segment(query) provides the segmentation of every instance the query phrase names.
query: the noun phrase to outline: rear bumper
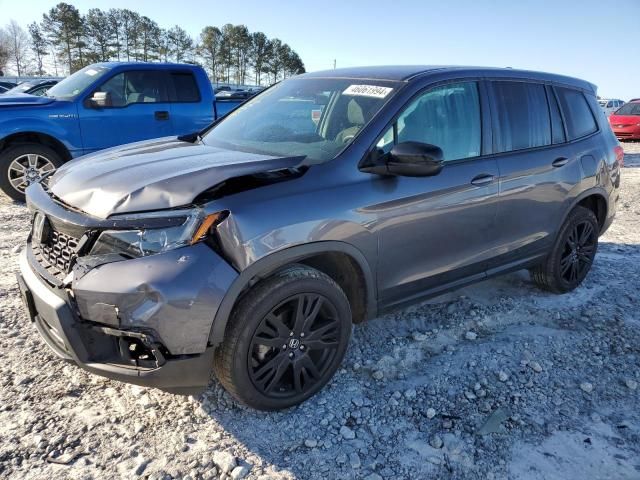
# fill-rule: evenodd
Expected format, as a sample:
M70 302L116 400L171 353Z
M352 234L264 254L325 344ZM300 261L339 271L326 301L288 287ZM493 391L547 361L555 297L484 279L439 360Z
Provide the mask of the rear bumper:
M207 346L206 341L197 353L171 353L153 327L166 328L163 332L167 336L166 323L169 318L159 317L159 323L154 323L154 316L144 318L149 323L142 327L134 324L110 325L82 317L76 300L77 294L73 290L51 286L36 273L29 262L27 251L23 251L19 261L20 271L17 276L20 290L31 320L46 343L59 357L72 361L87 371L124 382L159 388L176 393L191 394L200 392L206 388L211 378L214 348ZM186 341L187 332L180 333L179 328L174 331L176 337ZM100 266L89 277L100 277ZM180 318L176 318L176 326L185 327ZM93 292L93 300L98 301L100 292ZM196 309L193 313L196 319L203 314ZM120 262L121 269L130 261ZM103 288L113 287L113 283L104 285ZM212 321L214 312L207 312ZM127 279L122 279L121 284L127 284ZM182 311L184 316L190 313ZM193 342L186 342L192 347Z

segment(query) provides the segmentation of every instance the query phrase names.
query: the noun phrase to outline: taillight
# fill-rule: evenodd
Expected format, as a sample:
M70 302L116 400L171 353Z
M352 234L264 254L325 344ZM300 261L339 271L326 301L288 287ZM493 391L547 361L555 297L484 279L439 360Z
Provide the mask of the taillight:
M624 152L623 148L619 145L614 148L614 152L616 160L621 168L624 166Z

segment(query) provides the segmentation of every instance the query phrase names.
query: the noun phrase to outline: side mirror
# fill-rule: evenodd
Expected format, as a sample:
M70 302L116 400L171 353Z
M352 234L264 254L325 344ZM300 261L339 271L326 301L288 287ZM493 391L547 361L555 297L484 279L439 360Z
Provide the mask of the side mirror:
M439 173L443 167L443 154L442 149L434 145L417 142L403 142L394 146L388 154L383 154L373 161L372 165L361 167L361 170L370 173L381 175L390 175L416 177L427 176L433 176Z
M111 105L111 100L109 92L101 92L95 91L89 101L90 106L97 108L107 107Z
M397 144L393 147L388 156L387 165L388 172L393 175L419 177L420 176L432 176L437 174L442 170L443 164L443 154L442 149L434 145L417 142L405 142Z

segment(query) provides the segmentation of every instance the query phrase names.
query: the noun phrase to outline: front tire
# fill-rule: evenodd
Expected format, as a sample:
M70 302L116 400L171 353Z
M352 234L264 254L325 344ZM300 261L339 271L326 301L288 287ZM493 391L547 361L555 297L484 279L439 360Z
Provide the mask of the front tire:
M562 227L551 252L543 263L531 269L532 278L539 287L555 293L566 293L573 290L579 286L589 272L597 251L599 230L599 223L594 213L585 207L577 206L569 215Z
M222 345L217 349L214 361L214 371L219 381L234 397L251 407L262 410L278 410L301 403L319 391L331 378L341 363L348 345L352 324L350 305L343 291L328 275L300 264L281 271L253 286L240 300L232 313Z
M41 180L43 176L54 171L63 164L63 160L54 150L47 146L35 143L24 143L11 146L0 153L0 188L4 193L15 201L24 202L25 198L25 190L30 184Z

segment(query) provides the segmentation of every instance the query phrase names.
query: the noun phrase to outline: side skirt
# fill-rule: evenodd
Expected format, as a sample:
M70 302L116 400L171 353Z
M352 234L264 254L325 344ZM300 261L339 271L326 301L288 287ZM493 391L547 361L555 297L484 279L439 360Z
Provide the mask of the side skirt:
M388 303L378 305L378 312L381 315L396 311L436 297L448 292L491 278L508 273L532 267L540 263L546 257L547 253L545 252L499 266L490 269L483 273L473 275L423 291L408 297Z

